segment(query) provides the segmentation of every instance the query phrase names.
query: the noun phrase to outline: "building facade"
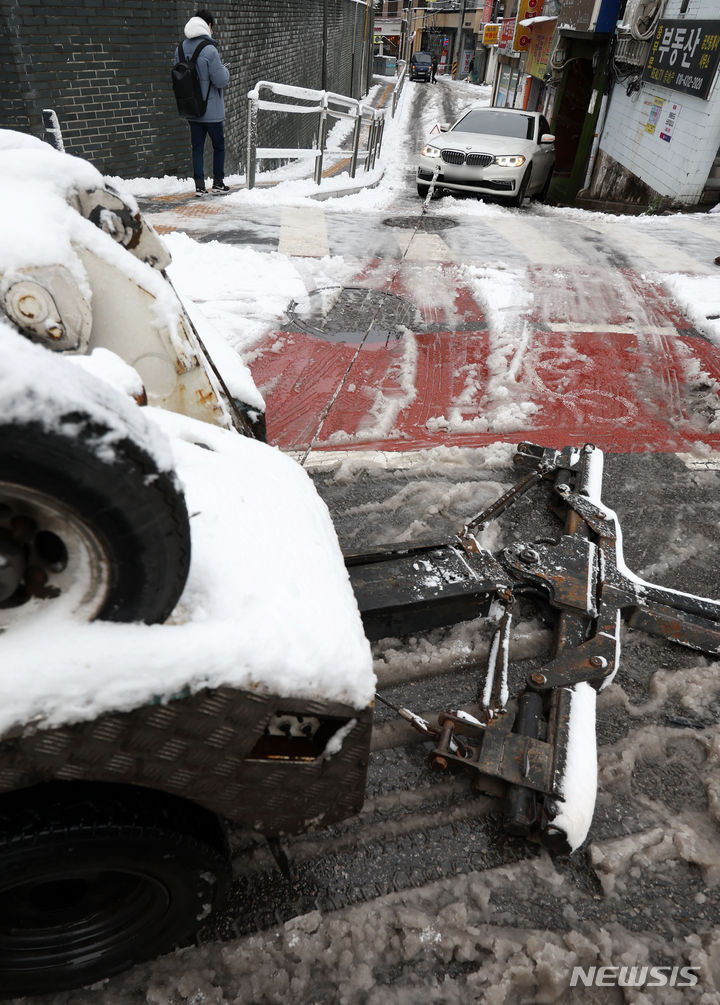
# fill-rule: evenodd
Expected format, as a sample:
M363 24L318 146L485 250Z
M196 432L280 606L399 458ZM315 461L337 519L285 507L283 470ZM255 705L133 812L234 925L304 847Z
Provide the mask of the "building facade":
M659 6L655 18L644 25L640 17L645 8L638 4L627 5L620 41L639 43L624 58L622 49L615 62L624 72L621 79L616 79L611 89L596 160L586 193L588 198L654 207L714 205L720 194L720 86L717 81L720 58L720 6L716 0L668 0Z
M495 105L543 110L556 135L556 168L550 196L561 203L640 210L714 205L720 196L720 86L717 79L720 56L720 5L714 0L494 0L487 0L483 14L483 31L492 26L496 37L485 48L493 55L486 59Z
M175 50L186 22L198 7L171 0L118 5L114 0L86 0L82 6L66 6L58 0L0 0L3 21L0 39L0 126L42 136L42 109L56 110L67 152L87 158L103 173L131 177L191 174L187 123L178 118L169 77ZM216 0L208 5L216 19L214 35L232 79L225 93L227 173L244 172L248 92L260 80L275 81L359 97L367 92L368 62L372 39L372 13L366 0ZM307 116L267 116L263 117L259 142L270 147L307 146L315 125ZM208 145L206 168L209 175L211 152Z

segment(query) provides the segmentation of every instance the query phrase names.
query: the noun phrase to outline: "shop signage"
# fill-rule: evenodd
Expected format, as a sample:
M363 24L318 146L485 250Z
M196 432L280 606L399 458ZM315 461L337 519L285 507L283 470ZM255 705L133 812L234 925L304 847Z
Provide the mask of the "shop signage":
M499 41L500 24L485 24L483 31L483 36L482 41L484 45L497 45Z
M382 20L376 19L374 25L374 33L389 36L400 35L402 28L401 19L390 19Z
M516 18L510 18L502 20L500 35L498 44L500 49L506 50L511 49L516 27Z
M656 97L650 106L648 120L645 126L645 131L651 134L655 133L664 102L663 98Z
M532 33L531 28L520 24L523 20L539 16L542 12L544 0L520 0L517 15L516 28L513 41L513 49L517 51L527 51L530 46L532 38Z
M664 120L661 124L659 133L660 139L668 143L671 141L673 132L679 115L681 110L680 104L668 102L665 111L665 116Z
M485 0L483 9L483 13L482 20L484 24L489 24L492 20L492 16L493 0Z
M561 22L563 27L576 31L605 33L613 31L616 23L620 5L620 0L563 0Z
M525 70L527 74L539 79L542 79L547 69L556 25L556 21L546 21L533 26L531 43L528 52Z
M642 76L643 80L704 99L707 99L720 59L720 20L665 20L659 22L650 48L650 52Z

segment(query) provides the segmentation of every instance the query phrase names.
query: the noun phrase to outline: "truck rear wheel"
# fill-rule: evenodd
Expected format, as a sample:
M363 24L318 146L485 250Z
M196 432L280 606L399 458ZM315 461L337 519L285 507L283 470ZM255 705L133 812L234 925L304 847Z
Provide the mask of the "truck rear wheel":
M190 552L189 523L183 495L170 472L161 471L130 428L119 435L116 421L112 429L88 411L82 410L63 416L50 428L35 421L13 421L11 416L0 421L0 559L0 630L44 603L53 604L54 609L83 620L142 621L149 623L163 622L178 601L187 577Z
M86 985L188 943L205 920L221 906L230 884L230 867L225 836L218 819L209 812L169 796L126 786L96 787L79 783L54 783L11 795L0 800L0 998L49 993Z

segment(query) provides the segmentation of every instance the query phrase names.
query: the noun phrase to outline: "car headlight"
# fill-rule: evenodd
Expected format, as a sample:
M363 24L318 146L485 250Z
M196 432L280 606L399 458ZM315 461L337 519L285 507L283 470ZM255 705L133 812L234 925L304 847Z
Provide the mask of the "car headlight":
M500 166L514 168L519 167L525 163L525 157L521 155L509 156L499 156L495 157L495 163Z
M422 155L430 157L439 157L441 153L441 149L437 147L430 144L426 144L422 149Z

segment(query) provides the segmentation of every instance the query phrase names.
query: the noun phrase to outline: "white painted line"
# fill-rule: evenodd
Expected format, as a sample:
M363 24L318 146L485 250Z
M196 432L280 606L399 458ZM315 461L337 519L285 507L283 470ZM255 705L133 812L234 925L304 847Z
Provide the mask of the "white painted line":
M438 234L417 233L413 236L412 231L394 232L395 239L405 256L406 260L452 262L456 261L457 257L444 240Z
M299 207L282 207L281 224L278 252L296 257L326 257L329 253L329 247L325 215L323 207L314 205Z
M361 466L383 468L389 470L403 470L428 465L434 456L440 462L447 451L452 463L457 463L457 450L473 450L480 456L491 451L493 456L510 466L517 444L498 441L492 444L478 448L469 448L447 447L440 444L432 444L425 448L393 451L366 449L349 450L345 449L333 449L329 450L318 448L312 451L305 465L305 470L320 470L332 468L343 462L352 461ZM284 454L300 462L305 454L305 450L283 450Z
M567 323L552 323L548 325L551 331L561 333L596 333L619 334L629 334L634 335L640 333L644 335L675 336L679 333L673 325L651 327L645 326L640 323L634 325L628 324L619 325L607 324L594 324L578 322L573 324Z
M333 449L335 450L315 449L309 456L305 466L306 470L319 470L331 468L345 461L351 460L364 466L374 466L393 470L398 469L411 468L422 462L427 463L427 450L394 451L369 450L365 449L351 450ZM300 462L304 455L305 451L284 450L285 454Z
M673 245L634 229L627 219L623 219L622 224L587 223L588 227L602 234L612 244L631 252L631 263L634 269L643 264L637 261L638 257L643 259L660 272L678 272L692 274L710 274L717 271L717 267L700 262Z
M432 453L437 451L437 458L441 459L443 451L457 451L458 447L444 447L440 445L434 445L426 448L393 451L365 449L350 450L346 449L335 449L327 450L319 448L311 452L305 465L307 471L330 469L346 461L354 461L358 466L383 468L390 471L407 469L428 465ZM673 454L691 470L720 470L720 452L710 450L700 453L677 452ZM467 447L459 449L470 451L476 451L480 456L490 450L496 453L499 447L507 455L502 459L509 466L517 447L515 442L498 441L493 444L477 448ZM282 450L284 454L300 462L305 454L305 450ZM646 456L652 456L653 451L648 451Z
M500 219L483 218L482 222L497 232L500 237L510 243L527 258L531 261L548 266L586 266L587 262L565 246L549 237L544 230L507 213ZM487 260L497 261L497 249L490 244L484 250L487 254Z
M685 217L677 217L673 219L674 226L712 240L717 244L720 230L720 220L716 220L713 215L708 215L708 223L703 223L697 220L691 220Z
M706 453L677 453L676 456L691 470L720 470L720 453L713 451L709 451Z

